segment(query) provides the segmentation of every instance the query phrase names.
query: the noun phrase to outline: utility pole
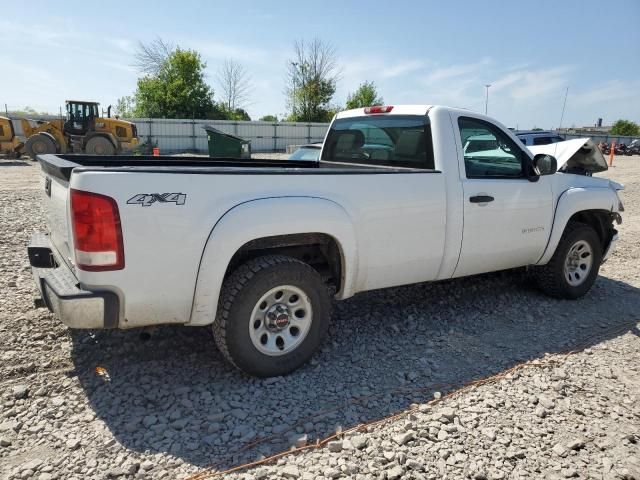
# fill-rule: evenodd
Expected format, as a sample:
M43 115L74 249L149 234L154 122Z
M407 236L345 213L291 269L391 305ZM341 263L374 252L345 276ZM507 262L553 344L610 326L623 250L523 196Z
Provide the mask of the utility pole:
M486 90L485 110L485 115L489 114L488 113L488 107L489 89L491 85L492 84L485 84Z

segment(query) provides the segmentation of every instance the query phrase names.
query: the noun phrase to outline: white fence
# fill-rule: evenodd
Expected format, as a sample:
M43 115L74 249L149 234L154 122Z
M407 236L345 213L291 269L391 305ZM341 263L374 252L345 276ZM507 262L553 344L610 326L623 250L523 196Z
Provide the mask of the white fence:
M127 120L136 123L140 144L147 143L159 147L161 153L174 153L190 151L204 153L208 152L206 131L202 128L208 124L219 130L251 141L252 152L284 151L288 145L296 145L323 141L327 129L329 124L321 123L303 123L248 121L210 120L133 118Z

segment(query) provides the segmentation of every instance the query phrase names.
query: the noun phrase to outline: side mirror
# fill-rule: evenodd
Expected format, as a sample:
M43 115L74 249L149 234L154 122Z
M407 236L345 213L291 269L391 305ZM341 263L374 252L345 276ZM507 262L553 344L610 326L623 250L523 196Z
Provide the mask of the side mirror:
M541 176L546 175L550 175L556 173L557 169L557 162L556 158L550 155L546 154L536 154L533 159L533 167L537 174Z

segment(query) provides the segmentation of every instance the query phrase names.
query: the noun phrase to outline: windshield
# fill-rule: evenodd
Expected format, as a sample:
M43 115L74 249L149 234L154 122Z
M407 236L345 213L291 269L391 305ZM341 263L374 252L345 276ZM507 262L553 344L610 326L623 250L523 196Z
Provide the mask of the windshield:
M321 149L319 146L317 147L302 147L296 150L289 158L291 160L310 160L314 161L319 159Z
M334 121L327 136L322 154L322 160L328 161L426 169L434 169L434 162L430 124L427 117L415 115L372 115L368 116L345 118Z

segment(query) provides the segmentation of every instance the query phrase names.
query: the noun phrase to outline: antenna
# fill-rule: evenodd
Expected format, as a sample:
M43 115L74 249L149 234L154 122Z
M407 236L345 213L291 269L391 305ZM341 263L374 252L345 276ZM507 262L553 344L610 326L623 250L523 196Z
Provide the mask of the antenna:
M559 132L562 125L563 120L565 112L566 103L568 95L569 87L567 87L565 93L565 94L561 115L560 122L558 128L558 132ZM554 157L556 156L557 146L557 142L555 142L554 151Z
M568 93L569 87L566 88L566 90L563 105L562 110L559 127L558 126L558 130L560 129L563 121L565 110Z

